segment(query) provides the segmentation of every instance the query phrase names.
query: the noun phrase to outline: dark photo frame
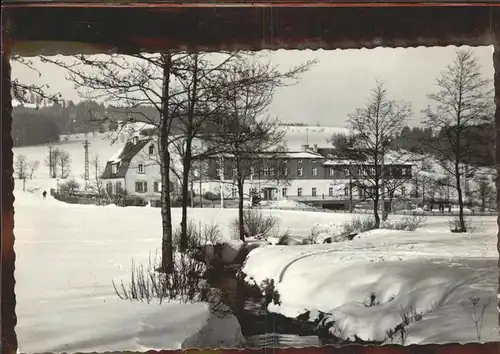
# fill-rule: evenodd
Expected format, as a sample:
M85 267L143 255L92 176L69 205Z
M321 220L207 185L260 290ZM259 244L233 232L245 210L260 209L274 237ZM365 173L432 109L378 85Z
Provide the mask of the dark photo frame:
M2 64L1 68L2 90L2 117L1 121L2 143L2 275L1 279L2 299L2 353L16 353L18 346L15 329L16 324L15 265L15 225L13 163L11 75L10 55L32 56L39 55L156 52L182 50L223 50L240 49L251 50L274 49L353 49L382 47L483 46L494 46L493 60L494 72L496 143L496 171L500 172L498 165L500 157L500 22L500 5L497 1L463 0L406 1L328 0L323 1L259 0L248 3L241 1L182 1L135 2L123 0L119 3L94 1L11 1L2 2ZM339 347L268 349L251 349L263 353L269 350L280 352L329 353L466 353L491 354L500 352L500 342L490 342L485 344L458 344L411 346L406 347L358 345ZM496 181L498 208L500 197L500 177ZM500 253L500 231L497 249ZM232 352L233 350L214 350L218 352ZM358 25L352 26L354 20Z

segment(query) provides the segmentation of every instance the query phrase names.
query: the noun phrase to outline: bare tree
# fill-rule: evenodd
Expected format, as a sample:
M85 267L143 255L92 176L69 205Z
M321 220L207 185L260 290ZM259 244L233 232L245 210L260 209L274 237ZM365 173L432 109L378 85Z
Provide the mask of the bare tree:
M217 88L217 94L222 103L222 114L216 117L216 133L210 136L212 144L218 147L223 154L228 156L233 164L234 178L238 189L239 205L239 236L241 240L245 241L243 216L244 198L244 186L246 179L264 168L268 168L268 175L277 181L286 179L284 168L281 164L282 160L273 156L282 154L281 146L283 142L284 132L281 128L278 121L261 117L266 111L271 102L276 88L290 85L296 83L301 74L307 71L316 61L311 61L298 65L287 71L281 71L276 67L257 58L247 58L247 60L233 63L227 70L219 73Z
M348 117L348 125L350 132L348 136L335 136L332 142L335 146L338 155L355 163L347 164L354 185L361 189L364 195L373 201L373 211L376 229L380 226L379 206L381 199L390 195L390 191L408 182L411 177L411 172L400 171L398 167L413 160L410 155L402 151L390 150L391 138L403 128L411 114L411 105L406 102L399 102L388 99L387 91L382 83L377 81L375 87L372 91L366 106L358 109ZM384 204L383 206L383 218L387 216Z
M15 171L17 175L18 179L26 179L28 175L29 171L29 169L27 161L26 156L22 155L17 155L14 164Z
M103 194L103 187L101 177L101 164L100 160L99 155L94 155L90 162L94 176L95 184L95 189L98 194L101 195Z
M14 76L11 82L12 82L12 87L13 97L22 103L34 103L40 105L42 99L44 99L53 102L59 102L62 98L60 93L51 94L47 92L50 88L47 84L43 85L39 85L23 82ZM37 73L40 77L42 74L37 68L36 62L34 62L34 58L23 57L18 55L13 55L10 59L12 63L26 68Z
M72 194L73 194L79 191L80 189L80 185L76 180L72 179L69 180L64 182L59 185L59 189L61 193Z
M490 205L491 201L495 201L495 190L493 187L493 183L487 175L479 175L476 179L477 187L473 194L480 198L481 210L483 213L486 209L486 204Z
M39 165L39 161L38 160L34 160L36 161L29 162L27 167L28 167L29 178L32 179L35 171L38 169Z
M56 162L57 166L59 166L60 170L60 175L62 179L66 179L69 175L71 171L71 159L69 153L63 150L59 150L59 151Z
M459 228L456 232L466 232L467 228L464 219L464 199L463 184L465 179L473 176L478 167L469 164L467 169L463 161L468 161L469 147L473 144L477 144L477 129L487 123L491 123L492 111L492 100L490 82L482 78L479 63L470 51L458 50L454 62L446 67L436 80L438 91L428 95L428 99L433 102L433 107L429 106L424 112L426 116L425 124L434 130L439 132L437 137L432 144L428 144L436 156L440 167L453 178L454 182L452 186L457 192L459 211Z
M45 159L45 163L47 167L49 167L50 178L54 178L53 179L57 177L57 169L58 165L57 161L59 160L60 151L59 149L50 147L49 151L49 155Z
M158 147L154 158L160 166L161 172L161 198L162 234L162 259L160 268L162 272L169 273L173 271L173 253L171 204L170 195L171 148L173 140L180 138L173 134L175 116L179 113L179 108L173 99L182 92L181 88L172 86L172 77L187 54L181 53L173 54L167 52L155 54L115 55L97 57L89 56L77 56L72 64L43 57L44 61L53 63L68 71L68 78L75 84L81 95L90 99L105 100L109 103L108 112L109 117L100 118L92 116L91 120L108 120L117 125L110 134L112 142L121 137L125 129L132 127L131 134L138 135L142 129L153 127L154 134L153 138Z

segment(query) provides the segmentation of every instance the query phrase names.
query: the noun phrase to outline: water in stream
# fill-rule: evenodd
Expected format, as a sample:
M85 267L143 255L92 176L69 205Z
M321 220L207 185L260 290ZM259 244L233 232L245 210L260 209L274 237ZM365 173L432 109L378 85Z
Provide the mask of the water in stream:
M256 348L257 347L297 347L320 346L321 342L320 338L316 335L314 325L310 323L288 318L281 315L268 312L263 304L263 299L259 297L253 292L248 291L248 287L236 278L235 271L229 270L225 270L218 273L217 279L210 279L211 285L221 290L222 294L223 302L230 307L240 323L243 336L246 338L246 347Z

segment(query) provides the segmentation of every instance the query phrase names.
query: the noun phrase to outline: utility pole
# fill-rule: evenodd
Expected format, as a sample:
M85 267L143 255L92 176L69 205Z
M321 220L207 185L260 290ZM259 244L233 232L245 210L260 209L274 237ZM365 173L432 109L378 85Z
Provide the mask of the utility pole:
M49 177L52 178L53 178L52 171L52 150L53 148L51 144L50 143L48 147L49 151Z
M199 165L199 185L200 203L200 208L203 208L203 204L202 187L202 163L200 160Z
M223 155L221 155L220 160L220 194L221 204L221 208L224 208L224 197L223 190L224 172L224 162Z
M86 185L88 184L89 178L89 153L88 149L90 144L88 141L88 133L85 133L85 140L83 144L85 152L85 173L84 177Z
M353 213L353 201L352 184L353 184L352 179L352 162L349 162L349 199L350 197L349 209L350 213Z

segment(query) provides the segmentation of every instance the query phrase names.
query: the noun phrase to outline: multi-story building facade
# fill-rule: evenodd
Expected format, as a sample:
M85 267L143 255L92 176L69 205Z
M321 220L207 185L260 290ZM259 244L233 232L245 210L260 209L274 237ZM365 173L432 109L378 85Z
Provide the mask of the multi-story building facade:
M260 193L263 199L291 199L307 201L329 200L332 204L335 200L341 204L348 200L365 200L370 192L370 182L373 178L376 166L368 162L350 161L340 160L331 158L327 151L323 151L304 145L301 151L289 151L277 154L263 153L256 153L252 156L259 163L252 163L253 169L245 175L244 194L247 198L254 191ZM206 181L197 188L196 193L202 192L222 193L225 198L237 198L237 187L236 180L238 173L232 156L225 156L215 156L207 159ZM412 164L399 164L389 161L383 168L383 177L386 181L387 188L391 188L394 198L404 198L410 196L412 169Z

